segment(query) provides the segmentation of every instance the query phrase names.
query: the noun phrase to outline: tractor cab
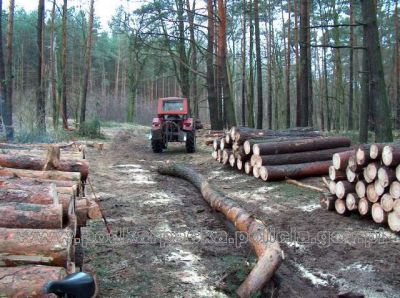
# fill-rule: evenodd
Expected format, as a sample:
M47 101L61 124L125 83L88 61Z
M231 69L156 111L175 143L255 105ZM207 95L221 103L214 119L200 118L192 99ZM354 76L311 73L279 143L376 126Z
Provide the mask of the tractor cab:
M157 118L153 118L151 138L152 148L155 153L161 153L163 149L166 149L168 142L185 142L187 152L191 153L195 151L195 132L194 121L189 114L188 102L187 98L170 97L166 98L161 98L158 100L157 111Z

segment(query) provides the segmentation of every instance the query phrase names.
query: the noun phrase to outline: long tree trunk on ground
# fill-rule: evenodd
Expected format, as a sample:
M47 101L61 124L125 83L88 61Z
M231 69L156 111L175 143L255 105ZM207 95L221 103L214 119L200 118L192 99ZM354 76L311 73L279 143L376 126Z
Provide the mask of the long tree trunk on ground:
M263 125L263 100L262 79L261 51L260 38L260 33L259 8L259 4L258 0L254 0L254 12L255 34L256 56L257 83L257 129L261 129Z
M61 94L62 98L61 103L61 113L63 124L64 129L68 129L68 125L67 118L68 120L67 107L67 25L68 11L67 0L64 0L63 6L62 21L62 42L61 74L62 75L61 82Z
M51 16L51 23L50 46L50 56L49 54L50 60L49 62L50 66L50 84L51 88L50 90L50 94L52 105L53 128L56 129L58 126L58 117L59 119L58 110L59 112L58 106L56 86L56 65L55 56L56 58L55 49L55 15L56 1L54 0L53 1Z
M14 22L14 18L15 0L10 0L9 7L8 23L7 42L6 77L6 96L2 109L3 115L3 119L6 130L6 134L7 140L12 140L14 137L14 133L12 111L12 107L13 85L13 40Z
M3 45L3 38L0 38L0 107L1 115L3 115L2 109L5 101L6 101L6 86L5 81L6 83L5 68L4 60ZM0 37L2 37L2 18L3 14L2 7L2 0L0 0ZM2 126L3 124L3 119L1 123Z
M309 26L309 0L301 0L300 17L300 35L299 39L300 47L300 74L300 81L301 101L300 126L308 126L309 120L309 84L310 78L309 69L309 65L312 61L309 61L309 52L310 48L308 44L310 31Z
M249 36L249 68L248 91L247 99L248 113L248 126L251 127L255 127L254 112L254 66L253 68L254 62L254 54L253 56L254 48L254 32L253 11L252 7L253 9L252 1L250 0L249 6L249 25L250 29Z
M208 0L207 3L208 19L208 23L207 27L208 33L207 37L208 41L206 58L207 64L207 84L208 100L210 119L212 129L216 130L223 129L222 124L219 120L218 111L218 105L217 101L215 81L214 72L214 39L215 35L214 26L214 9L212 0Z
M236 125L236 118L235 114L234 105L229 85L229 81L227 67L227 48L226 50L227 43L226 28L227 22L225 1L221 0L218 0L218 14L220 22L219 24L218 37L217 54L220 61L218 64L220 69L219 70L219 84L223 93L219 95L221 100L222 100L223 104L225 120L225 124L230 127Z
M44 53L44 23L45 11L44 0L39 0L38 10L37 31L38 58L37 74L38 76L37 87L36 114L36 119L38 127L37 127L40 133L44 133L46 131L45 114L45 103L44 76L45 72Z
M348 113L348 130L353 130L353 106L354 88L353 84L354 78L354 48L353 50L354 44L354 28L352 25L350 28L350 51L349 72L349 92ZM350 24L353 25L354 23L354 13L353 0L350 0Z
M89 77L91 66L91 60L92 40L93 30L94 8L94 0L91 0L90 5L89 25L88 30L88 34L85 55L85 60L84 73L82 89L82 93L80 105L80 126L82 129L86 119L86 105Z
M377 22L377 17L376 4L372 1L360 0L362 12L366 41L367 51L370 68L371 88L372 108L376 125L375 126L375 142L389 142L393 140L389 103L388 101L384 77L378 29Z

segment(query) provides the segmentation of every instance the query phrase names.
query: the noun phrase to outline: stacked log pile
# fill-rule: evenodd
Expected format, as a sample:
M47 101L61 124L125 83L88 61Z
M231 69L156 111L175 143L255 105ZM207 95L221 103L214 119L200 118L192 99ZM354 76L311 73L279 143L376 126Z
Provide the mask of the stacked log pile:
M320 133L307 128L300 128L283 131L265 130L259 130L241 127L233 127L230 131L226 132L223 137L214 139L212 157L221 163L230 166L262 180L266 181L281 180L288 178L302 178L313 176L327 175L331 160L333 154L349 150L351 141L347 138L343 137L323 137Z
M85 226L88 219L100 217L100 210L98 204L87 196L88 191L85 187L85 182L88 178L89 172L89 163L84 159L85 154L83 149L72 144L64 145L44 145L28 146L5 144L0 144L0 293L10 296L43 297L43 286L47 281L61 279L67 274L74 273L77 267L82 267L82 257L80 248L75 245L80 237L80 227Z
M358 213L362 216L371 217L378 224L388 225L391 230L395 232L400 232L400 144L372 144L370 145L362 145L356 149L334 154L332 159L332 163L329 169L329 175L330 181L327 182L330 194L321 196L321 205L324 209L333 210L342 215L348 215L352 213Z

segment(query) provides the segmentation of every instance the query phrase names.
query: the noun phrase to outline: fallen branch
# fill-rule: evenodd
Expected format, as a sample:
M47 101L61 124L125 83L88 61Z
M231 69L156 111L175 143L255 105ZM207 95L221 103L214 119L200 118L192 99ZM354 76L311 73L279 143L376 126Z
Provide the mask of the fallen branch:
M258 258L258 262L237 291L238 297L249 297L254 293L261 289L271 278L280 265L284 257L283 253L278 242L270 235L266 226L252 215L243 209L233 200L222 193L215 190L212 187L203 176L192 169L178 164L168 162L159 166L158 171L160 174L178 177L191 182L196 188L200 190L204 198L210 205L214 209L222 213L233 223L238 230L247 234L248 239L252 245Z
M309 189L320 192L324 193L326 192L325 189L324 189L310 185L302 183L298 181L291 179L286 179L286 182L293 185L304 188Z

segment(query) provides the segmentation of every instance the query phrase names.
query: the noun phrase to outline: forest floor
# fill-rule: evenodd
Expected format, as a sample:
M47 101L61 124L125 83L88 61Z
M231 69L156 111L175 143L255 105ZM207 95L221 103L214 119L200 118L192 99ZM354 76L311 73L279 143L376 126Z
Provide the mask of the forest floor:
M221 165L211 158L211 147L206 147L200 138L196 154L186 154L184 145L172 145L163 154L152 154L148 138L149 128L134 126L103 129L108 139L102 152L89 148L87 155L90 165L91 181L100 199L113 233L113 237L108 237L102 221L92 221L83 231L87 265L96 271L101 297L235 297L235 291L255 263L255 256L248 244L239 243L229 244L223 239L227 236L235 238L235 234L205 202L199 192L189 183L180 179L159 175L156 170L158 164L166 160L172 160L190 165L208 178L215 187L223 191L268 225L271 231L280 241L286 258L277 272L274 282L260 295L264 297L334 297L349 292L370 297L398 297L400 290L400 237L358 216L343 217L333 212L324 211L319 208L319 193L304 189L282 182L264 182ZM320 177L304 181L322 187Z

